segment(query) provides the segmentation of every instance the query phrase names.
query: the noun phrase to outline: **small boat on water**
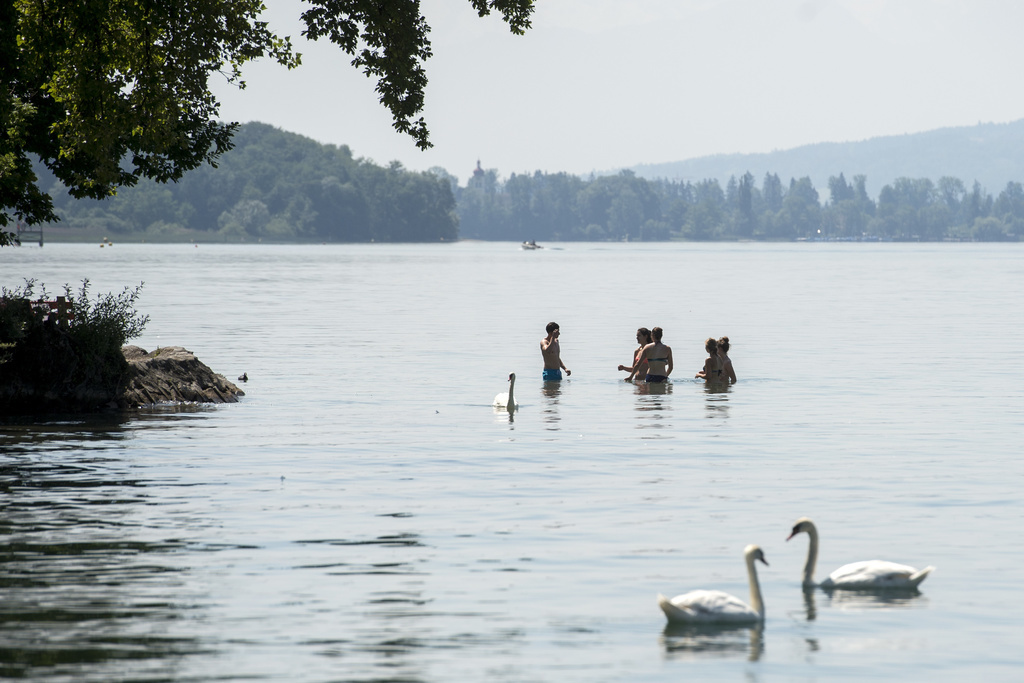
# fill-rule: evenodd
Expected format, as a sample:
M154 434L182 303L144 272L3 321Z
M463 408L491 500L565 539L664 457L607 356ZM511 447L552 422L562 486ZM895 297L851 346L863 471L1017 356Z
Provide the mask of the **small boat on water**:
M531 250L542 249L543 247L539 245L534 241L525 241L521 244L521 248L525 250Z

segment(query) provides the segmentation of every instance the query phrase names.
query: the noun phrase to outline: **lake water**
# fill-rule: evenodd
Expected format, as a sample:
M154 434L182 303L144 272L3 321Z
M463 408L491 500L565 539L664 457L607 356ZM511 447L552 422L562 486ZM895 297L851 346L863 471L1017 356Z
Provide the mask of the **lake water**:
M33 276L53 291L88 277L96 294L146 282L138 307L152 318L139 346L182 345L228 379L248 373L241 403L211 407L152 408L127 414L0 422L0 676L41 681L648 681L1019 680L1024 677L1022 634L1024 493L1023 244L561 244L528 253L515 244L464 242L446 245L250 246L196 245L67 245L0 249L0 283L9 287ZM655 596L715 587L748 599L742 550L760 543L771 566L759 568L767 615L763 629L668 631ZM799 582L808 538L784 539L800 516L813 517L823 537L817 578L848 561L877 558L936 568L915 595L802 593ZM671 385L652 390L623 381L615 366L631 361L636 327L661 325L678 364ZM723 392L691 378L704 362L703 339L728 334L739 382ZM563 359L573 373L559 385L542 383L539 343L550 320L561 324ZM489 405L514 371L520 409L513 418Z

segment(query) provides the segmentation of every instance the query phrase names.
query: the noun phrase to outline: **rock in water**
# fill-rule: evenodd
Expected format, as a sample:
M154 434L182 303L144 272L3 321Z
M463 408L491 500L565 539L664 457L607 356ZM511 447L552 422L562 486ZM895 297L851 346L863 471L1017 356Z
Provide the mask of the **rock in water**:
M192 402L215 403L235 402L245 393L219 373L214 372L186 349L178 346L162 347L148 353L143 349L130 345L122 348L129 365L129 371L121 401L124 407L134 407L163 402Z

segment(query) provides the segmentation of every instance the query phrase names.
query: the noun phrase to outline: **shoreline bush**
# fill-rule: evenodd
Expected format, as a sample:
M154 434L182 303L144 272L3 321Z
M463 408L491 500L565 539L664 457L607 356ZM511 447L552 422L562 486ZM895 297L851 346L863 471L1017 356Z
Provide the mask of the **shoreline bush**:
M135 308L144 283L132 289L127 287L119 294L110 293L90 299L90 282L85 278L77 294L65 283L63 304L57 311L37 302L53 298L41 284L37 293L35 279L26 279L24 285L12 289L0 288L0 412L7 414L62 412L86 412L116 406L127 379L128 367L121 348L127 341L141 335L150 317L138 313Z

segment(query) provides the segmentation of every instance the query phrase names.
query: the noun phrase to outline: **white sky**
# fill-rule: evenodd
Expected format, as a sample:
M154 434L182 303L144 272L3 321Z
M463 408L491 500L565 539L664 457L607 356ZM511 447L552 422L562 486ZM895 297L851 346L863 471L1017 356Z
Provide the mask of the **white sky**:
M243 71L249 87L240 92L215 82L224 120L260 121L327 143L348 144L355 155L383 164L396 160L416 171L439 165L465 182L478 161L506 178L512 173L606 171L638 164L677 161L711 154L765 152L819 142L838 142L1024 118L1024 42L1018 35L1024 23L1024 3L1014 0L548 0L537 0L532 30L514 37L497 15L479 19L467 0L422 0L435 56L427 62L426 119L435 148L421 153L410 138L392 131L390 114L378 103L373 82L349 65L350 58L327 41L307 42L301 37L300 0L267 0L270 25L281 35L290 35L303 57L303 66L291 72L266 59Z

